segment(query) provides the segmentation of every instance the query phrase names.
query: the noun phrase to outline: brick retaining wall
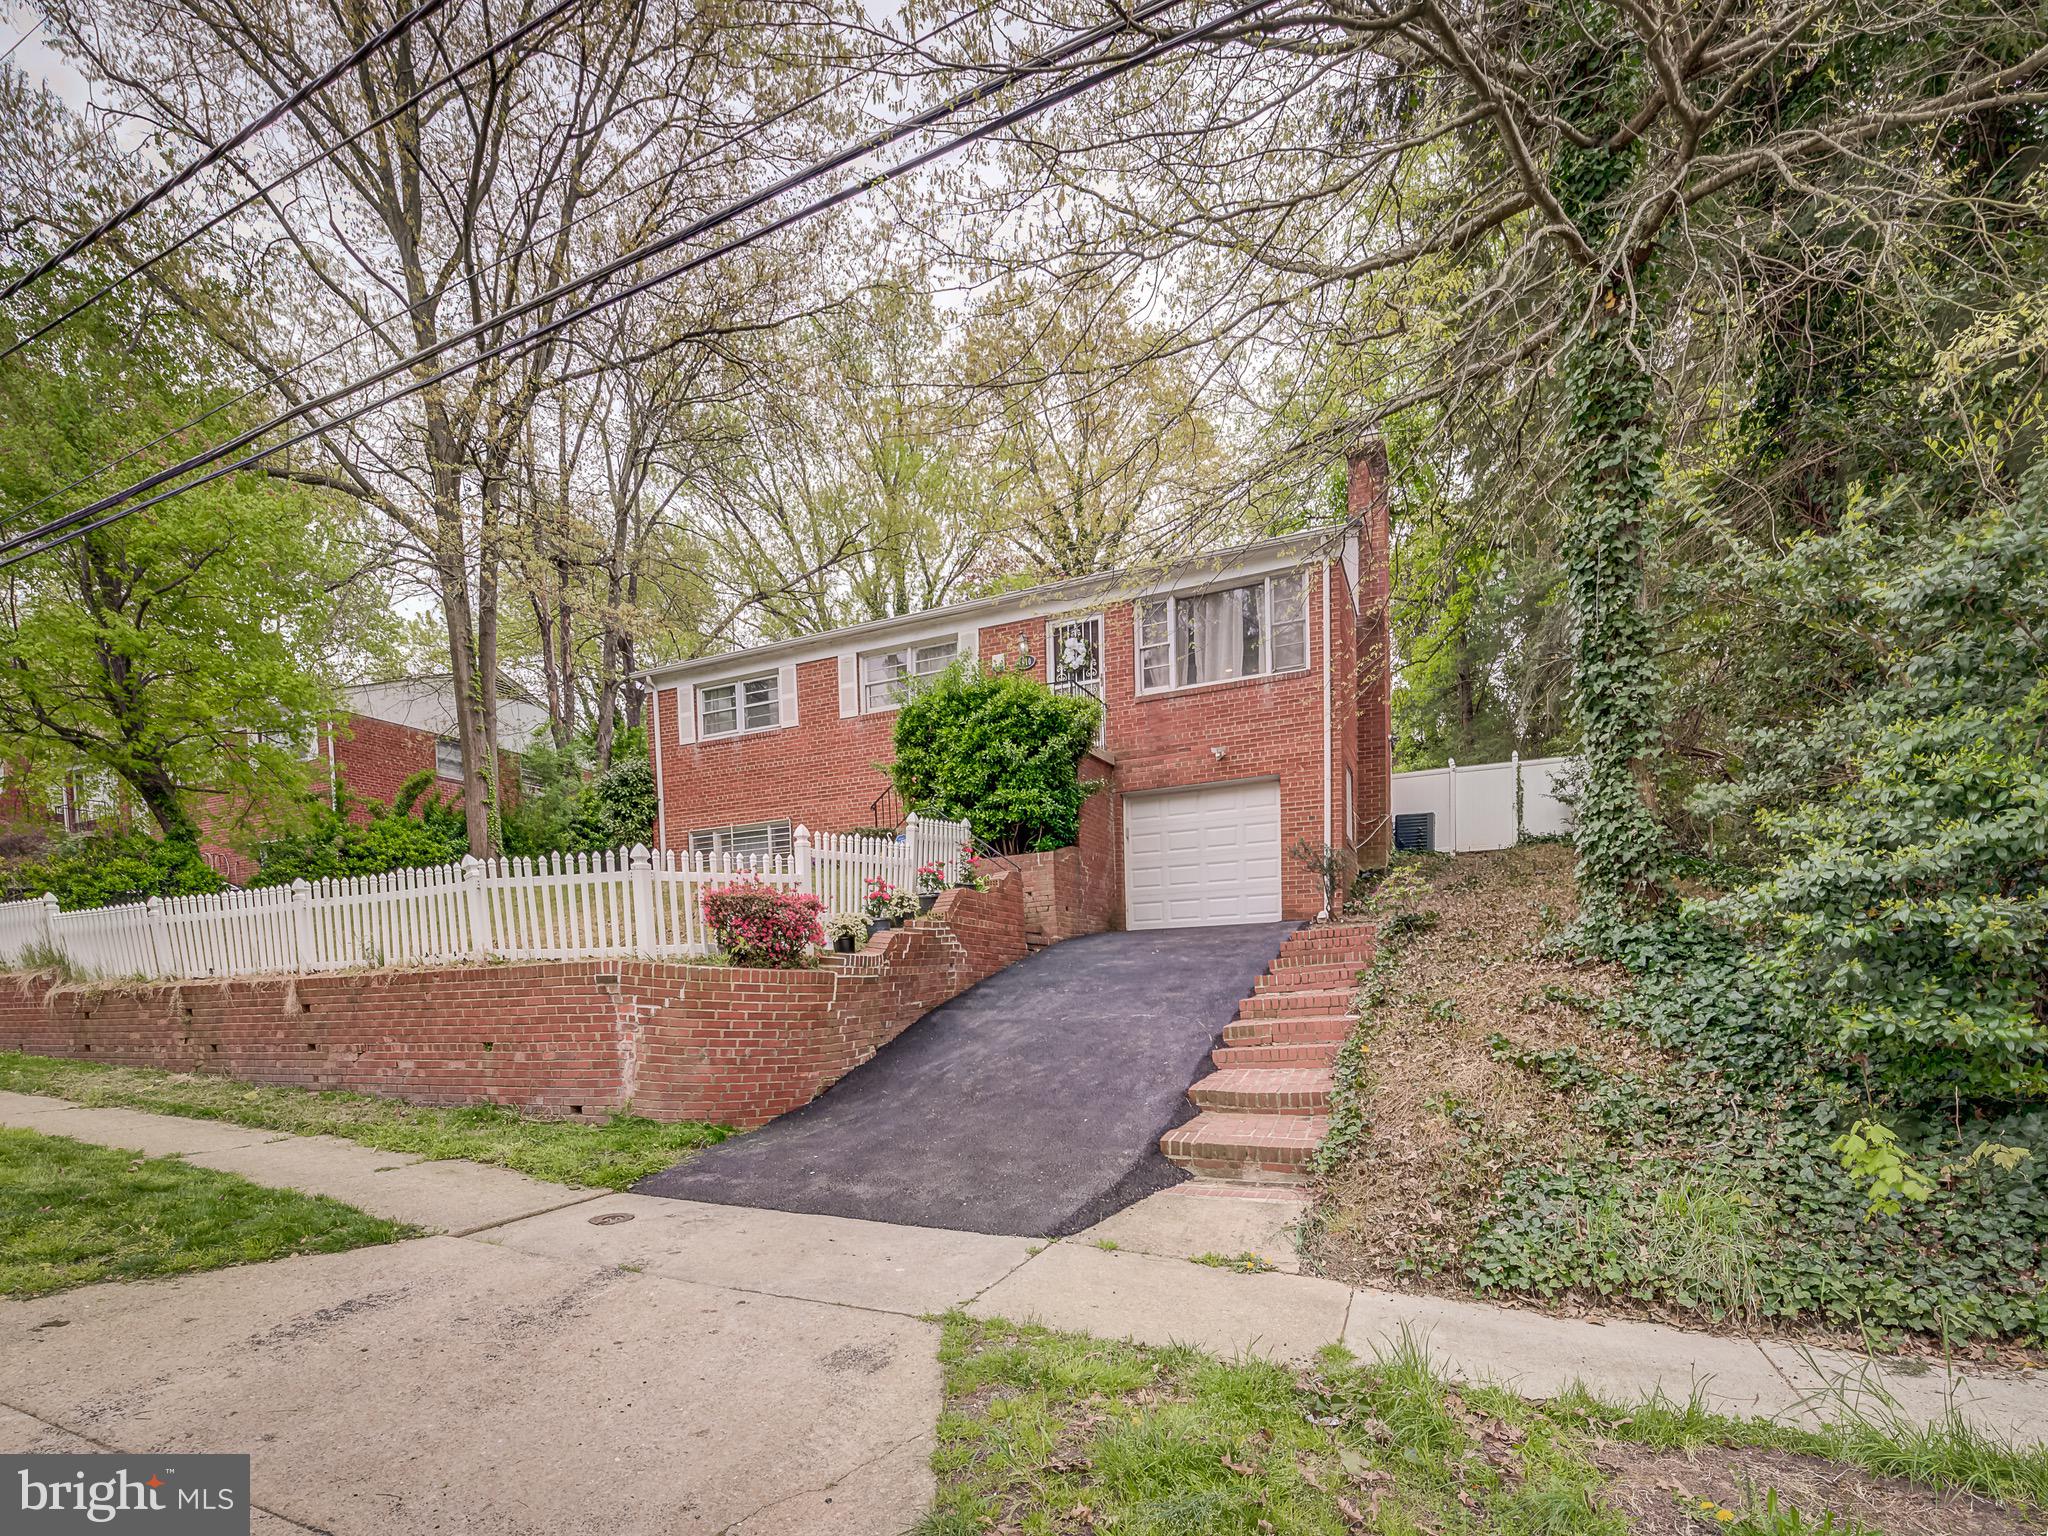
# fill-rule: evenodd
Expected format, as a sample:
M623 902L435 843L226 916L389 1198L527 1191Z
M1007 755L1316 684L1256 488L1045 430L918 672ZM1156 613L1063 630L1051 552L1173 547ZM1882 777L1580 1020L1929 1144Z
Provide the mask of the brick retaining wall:
M1008 874L988 892L948 891L925 922L874 937L864 952L812 970L785 971L641 961L577 961L233 981L110 986L55 985L40 976L0 980L0 1050L223 1075L247 1081L365 1092L430 1104L497 1103L551 1115L602 1115L626 1106L658 1120L707 1119L750 1128L807 1102L929 1010L1025 955L1022 880Z

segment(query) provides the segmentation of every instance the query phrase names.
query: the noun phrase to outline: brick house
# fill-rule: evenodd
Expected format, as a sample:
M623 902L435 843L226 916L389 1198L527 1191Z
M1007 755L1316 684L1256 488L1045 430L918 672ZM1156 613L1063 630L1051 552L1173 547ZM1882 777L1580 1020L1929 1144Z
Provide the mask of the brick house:
M451 677L441 674L350 685L341 690L341 714L320 726L304 747L312 788L331 794L340 788L360 801L391 802L407 780L426 769L435 772L432 793L448 799L461 795L463 785ZM256 865L243 847L262 834L251 815L214 799L200 808L203 856L226 878L237 885L254 873ZM498 778L507 803L517 800L522 750L547 723L546 711L516 684L500 679ZM351 808L352 820L367 820L368 810L361 803Z
M341 711L302 743L310 790L332 792L337 785L360 799L391 802L405 781L423 769L435 771L435 793L451 798L461 793L462 779L451 680L446 674L351 685L341 690ZM47 797L32 796L13 775L0 788L0 827L29 827L70 834L104 825L149 825L149 819L111 773L80 769L67 774ZM233 884L245 881L257 867L244 846L261 837L262 808L233 803L220 795L205 795L191 807L202 832L201 852L209 864ZM546 709L508 678L500 683L498 773L508 802L517 798L521 751L547 723ZM361 821L368 813L359 807L352 814Z
M1080 771L1106 785L1085 802L1078 847L1062 854L1068 901L1085 912L1071 931L1233 923L1314 916L1325 903L1319 874L1292 850L1334 848L1367 864L1383 863L1389 843L1388 511L1384 451L1374 444L1351 461L1348 523L692 660L648 672L661 845L705 851L781 851L799 824L830 832L897 823L887 771L896 707L908 689L963 657L1016 670L1100 699L1106 713L1099 746Z

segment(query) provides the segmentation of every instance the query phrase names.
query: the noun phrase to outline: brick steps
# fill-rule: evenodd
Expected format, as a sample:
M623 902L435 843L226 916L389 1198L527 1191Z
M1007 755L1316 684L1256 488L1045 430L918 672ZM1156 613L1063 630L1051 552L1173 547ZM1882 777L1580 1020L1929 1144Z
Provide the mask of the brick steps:
M1243 1000L1240 1005L1239 1018L1244 1019L1300 1014L1327 1014L1348 1012L1353 993L1347 989L1305 989L1294 991L1258 994Z
M1273 970L1255 980L1255 995L1275 992L1354 987L1363 964L1309 964Z
M1370 957L1374 943L1374 929L1368 925L1346 925L1297 931L1284 942L1275 962L1275 967L1309 963L1337 963L1359 956Z
M1212 1051L1212 1063L1218 1068L1262 1066L1334 1066L1340 1041L1294 1042L1222 1046Z
M1342 1041L1348 1034L1353 1021L1347 1014L1326 1015L1285 1015L1247 1020L1241 1019L1226 1025L1223 1034L1225 1045L1258 1045L1305 1042Z
M1224 1043L1211 1053L1215 1071L1191 1086L1188 1095L1201 1113L1161 1138L1161 1151L1173 1162L1203 1178L1282 1184L1306 1183L1308 1164L1327 1129L1336 1056L1353 1025L1350 1010L1359 972L1372 962L1375 932L1368 924L1302 929L1290 935L1224 1032Z
M1307 1165L1328 1126L1326 1115L1257 1114L1205 1111L1188 1122L1165 1133L1160 1145L1167 1158L1197 1174L1214 1178L1273 1183L1304 1183Z
M1190 1087L1188 1096L1199 1108L1221 1112L1278 1115L1312 1115L1329 1113L1333 1073L1328 1067L1264 1066L1222 1068Z

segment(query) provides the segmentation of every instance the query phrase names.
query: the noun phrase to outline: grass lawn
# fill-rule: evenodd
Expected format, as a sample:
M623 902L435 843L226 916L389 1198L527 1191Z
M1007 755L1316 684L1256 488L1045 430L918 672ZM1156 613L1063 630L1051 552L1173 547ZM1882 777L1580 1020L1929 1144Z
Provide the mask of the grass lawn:
M952 1314L941 1347L946 1397L934 1460L940 1495L917 1534L1112 1532L1120 1536L1344 1536L1355 1533L1493 1536L1679 1536L1712 1530L1750 1536L2026 1536L2048 1511L2048 1450L2012 1452L1952 1423L1925 1430L1864 1418L1818 1434L1662 1402L1620 1409L1578 1393L1541 1406L1494 1388L1453 1388L1411 1347L1366 1364L1332 1348L1313 1369L1219 1360L1188 1348L1147 1348Z
M132 1153L24 1130L0 1129L0 1296L36 1296L91 1282L188 1273L300 1254L332 1253L415 1235L415 1229L368 1215L331 1199L260 1186L237 1176L193 1166L173 1157L144 1159Z
M383 1150L416 1154L432 1159L457 1158L506 1167L550 1182L618 1189L730 1136L730 1129L699 1122L662 1123L623 1114L607 1122L534 1119L500 1106L424 1107L367 1095L249 1084L226 1078L91 1064L0 1051L0 1090L51 1095L92 1106L117 1106L308 1135L333 1135Z

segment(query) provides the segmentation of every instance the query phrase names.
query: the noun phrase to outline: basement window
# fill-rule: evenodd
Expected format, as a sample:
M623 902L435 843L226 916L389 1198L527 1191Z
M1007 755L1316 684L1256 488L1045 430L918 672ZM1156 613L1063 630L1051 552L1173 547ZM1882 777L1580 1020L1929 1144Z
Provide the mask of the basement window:
M785 819L694 830L689 835L689 849L692 854L727 854L745 856L788 855L793 849L792 823Z

